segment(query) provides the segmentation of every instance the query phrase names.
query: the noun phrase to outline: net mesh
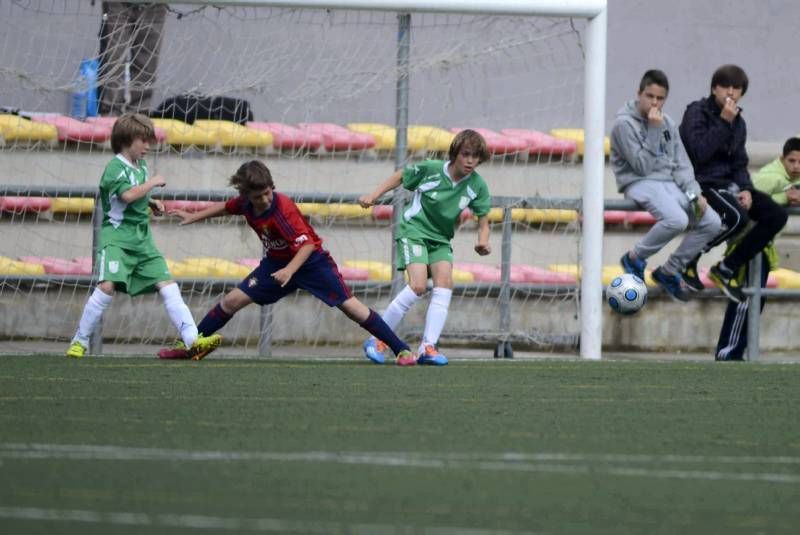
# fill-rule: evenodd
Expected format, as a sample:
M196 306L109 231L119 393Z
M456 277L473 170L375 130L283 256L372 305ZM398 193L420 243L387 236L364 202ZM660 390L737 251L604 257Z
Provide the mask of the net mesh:
M153 33L138 22L106 29L107 47L122 47L123 64L99 69L98 86L123 81L128 108L138 108L131 95L152 91L151 110L168 97L185 94L231 97L248 101L256 122L239 131L227 123L195 124L189 133L181 126L160 124L164 138L147 156L150 168L167 177L167 187L154 195L167 200L196 201L222 199L228 178L245 159L262 158L271 170L278 189L296 198L362 301L381 312L391 298L392 223L385 209L361 210L352 201L372 189L395 169L393 127L397 113L398 14L390 12L224 7L173 4L167 8L154 77L135 72L136 57L153 48ZM409 131L409 161L443 157L454 128L485 128L502 135L488 139L495 155L478 169L498 201L492 215L492 255L481 258L474 253L478 225L466 216L453 242L457 285L442 343L489 344L498 339L518 340L537 348L575 346L579 326L576 275L581 227L574 203L559 202L580 196L582 169L574 131L558 132L560 137L530 137L583 124L582 21L561 18L470 16L412 13L410 30L408 124L435 128ZM113 156L106 135L81 131L98 121L92 118L71 123L66 116L86 85L79 72L80 61L97 57L103 13L102 3L20 0L0 4L0 106L2 217L0 281L1 339L67 341L72 337L90 288L93 196L104 168ZM239 218L221 218L184 228L170 217L153 219L155 238L198 321L261 255L260 242ZM356 346L365 334L345 317L301 292L273 306L272 334L275 345ZM167 344L176 336L157 295L134 298L118 295L103 319L104 340L126 344ZM223 331L226 340L244 352L256 351L262 326L257 306L240 312ZM511 212L509 324L502 325L501 257L503 204L517 207ZM422 332L426 301L411 311L398 331L411 342ZM343 148L334 146L329 124L362 137ZM274 124L287 125L306 142L288 143ZM362 146L364 133L374 141Z

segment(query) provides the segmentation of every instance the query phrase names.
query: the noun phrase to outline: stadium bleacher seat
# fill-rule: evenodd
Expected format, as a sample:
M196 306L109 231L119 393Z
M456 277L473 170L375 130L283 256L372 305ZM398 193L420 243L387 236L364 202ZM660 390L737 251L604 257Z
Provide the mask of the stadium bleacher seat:
M800 289L800 273L784 268L780 268L773 270L770 274L774 279L778 288L785 289Z
M109 140L111 136L111 128L105 125L98 123L91 123L80 121L71 117L58 114L36 114L31 117L32 121L52 125L57 129L59 141L73 141L82 142L103 143Z
M649 212L643 211L633 211L631 212L627 212L625 216L625 223L632 226L641 225L652 226L656 221L654 217Z
M369 270L362 268L348 266L339 266L339 271L342 276L345 280L367 280L370 278L370 274Z
M510 128L499 131L502 135L514 137L522 139L526 141L528 145L528 153L532 155L557 155L561 156L574 154L577 150L577 142L572 140L554 137L545 133L533 130L513 128Z
M33 263L15 260L4 256L0 256L0 275L11 276L32 276L43 275L46 273L43 265L38 263Z
M272 145L272 134L266 131L249 128L231 121L198 119L193 124L194 127L202 131L208 132L215 140L217 146L225 148L264 148Z
M36 213L50 210L52 203L51 199L44 197L29 197L12 196L8 197L0 197L0 211L17 214L28 213L26 212Z
M372 218L372 208L362 208L359 204L336 203L319 203L313 214L319 217L348 219L367 218Z
M577 145L577 154L583 157L585 146L585 134L583 129L579 128L557 128L550 130L549 134L554 137L562 139L574 141ZM610 153L610 140L608 136L604 136L604 153L607 157Z
M36 123L26 118L10 114L0 114L0 136L6 142L36 142L41 141L56 142L58 138L58 131L56 127L50 124Z
M392 276L392 266L386 262L367 260L345 260L342 266L367 270L369 274L369 280L380 281L390 281Z
M46 274L73 275L92 275L92 269L91 263L87 264L83 262L52 257L23 256L18 258L19 261L32 264L39 264L43 266Z
M523 152L527 152L528 144L524 139L518 137L506 136L489 129L476 127L471 129L479 133L484 137L488 149L491 154L500 155L511 154ZM465 128L458 127L449 129L452 133L456 134Z
M50 211L54 213L77 214L93 214L95 202L93 198L71 198L59 197L52 199Z
M302 130L322 136L324 149L329 152L344 151L362 151L375 147L376 142L374 136L367 134L352 131L342 126L331 123L301 123L297 126Z
M374 149L381 151L394 151L396 144L396 132L395 128L384 124L374 123L347 123L347 128L354 132L371 135L375 140ZM409 146L409 150L419 150L413 148Z
M189 257L184 259L179 263L184 266L190 266L193 268L207 269L209 277L236 279L241 279L248 275L252 270L243 265L225 259L213 257Z
M423 125L409 125L407 131L409 149L413 151L419 150L423 150L427 152L447 153L454 137L453 133L439 127Z
M374 205L372 208L372 218L376 220L391 220L393 215L393 205Z
M213 132L195 127L187 123L173 119L153 118L154 126L164 131L166 135L166 143L179 146L216 146L217 139Z
M625 223L626 219L627 212L618 210L605 210L604 213L604 224L615 224L617 225Z
M305 150L314 151L318 150L323 143L323 138L321 134L316 133L280 123L268 122L260 122L254 121L247 123L247 127L258 130L268 132L272 135L272 146L278 150Z

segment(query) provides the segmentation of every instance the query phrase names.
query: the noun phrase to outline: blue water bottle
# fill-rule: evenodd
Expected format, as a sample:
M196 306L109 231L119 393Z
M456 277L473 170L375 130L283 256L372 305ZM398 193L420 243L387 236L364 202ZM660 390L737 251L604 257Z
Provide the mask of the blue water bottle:
M97 82L98 62L97 58L81 60L78 77L76 81L76 91L72 94L71 109L71 116L80 119L97 116L98 109L97 92Z

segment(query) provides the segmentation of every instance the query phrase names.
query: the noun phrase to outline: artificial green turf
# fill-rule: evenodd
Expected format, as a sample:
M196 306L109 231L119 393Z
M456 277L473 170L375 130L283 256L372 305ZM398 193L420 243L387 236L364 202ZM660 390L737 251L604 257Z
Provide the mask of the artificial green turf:
M774 364L523 361L457 362L445 368L400 368L339 361L261 361L209 359L199 363L89 357L76 362L61 357L0 357L0 532L142 533L142 526L128 526L117 517L84 521L19 519L22 510L141 514L152 524L145 532L190 532L187 514L232 521L211 532L461 533L467 528L543 533L794 533L800 524L800 366ZM85 445L107 446L122 458L108 459L93 453L70 459ZM325 459L288 458L293 453L319 452ZM515 461L502 454L553 454ZM33 456L31 444L44 444L48 455ZM231 460L232 453L272 454ZM51 453L56 445L65 445L70 455ZM145 448L146 458L136 457L130 448ZM205 452L202 459L190 460L189 452Z

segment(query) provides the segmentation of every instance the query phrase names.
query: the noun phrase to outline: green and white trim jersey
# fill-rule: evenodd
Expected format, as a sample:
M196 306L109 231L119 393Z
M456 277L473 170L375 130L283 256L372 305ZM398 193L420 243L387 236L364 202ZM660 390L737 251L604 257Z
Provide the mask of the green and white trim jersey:
M138 168L124 158L120 153L106 167L100 182L99 194L103 212L103 217L100 238L100 249L106 245L114 245L127 250L138 250L153 244L150 228L149 194L129 204L122 201L121 195L132 187L145 183L149 177L147 166L144 160L139 160Z
M459 217L464 208L469 208L478 217L488 214L491 206L491 199L487 185L483 178L475 172L454 183L448 172L449 162L438 160L428 160L415 165L407 166L402 173L402 186L413 193L413 199L403 208L402 219L399 231L399 238L448 242L452 240Z

